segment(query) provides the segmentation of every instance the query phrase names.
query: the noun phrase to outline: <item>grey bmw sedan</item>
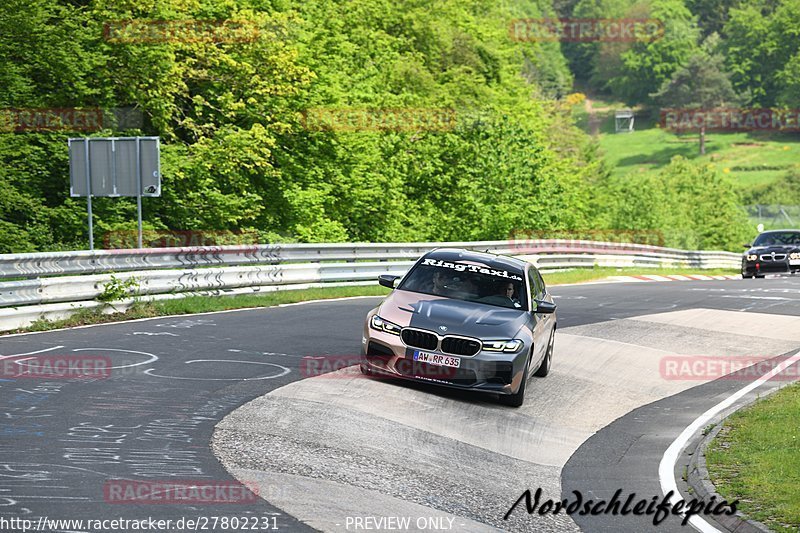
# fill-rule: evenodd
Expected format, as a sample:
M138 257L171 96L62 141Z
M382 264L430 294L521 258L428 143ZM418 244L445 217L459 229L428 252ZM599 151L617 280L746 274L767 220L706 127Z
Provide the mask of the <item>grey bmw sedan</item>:
M517 407L523 405L527 384L531 376L545 377L551 369L556 323L556 307L537 269L529 263L512 257L457 249L436 249L422 256L404 277L383 275L378 279L381 285L394 289L384 301L367 315L362 340L360 369L367 375L380 375L428 382L438 385L498 394L502 403Z

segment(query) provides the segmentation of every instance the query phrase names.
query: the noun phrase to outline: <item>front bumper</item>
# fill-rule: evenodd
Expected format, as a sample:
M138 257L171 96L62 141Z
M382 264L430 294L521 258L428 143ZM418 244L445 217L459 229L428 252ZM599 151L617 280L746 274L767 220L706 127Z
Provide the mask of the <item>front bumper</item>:
M742 275L755 275L781 273L791 273L800 271L800 264L792 265L788 259L781 261L750 261L744 260L742 264Z
M455 356L434 350L421 350L426 352L440 354L450 357L457 357L461 360L459 368L444 367L414 361L413 356L416 348L406 346L398 336L373 330L367 327L362 341L361 356L361 367L371 373L396 378L424 382L447 387L506 395L515 394L519 388L531 346L524 346L519 352L513 353L480 352L474 356Z

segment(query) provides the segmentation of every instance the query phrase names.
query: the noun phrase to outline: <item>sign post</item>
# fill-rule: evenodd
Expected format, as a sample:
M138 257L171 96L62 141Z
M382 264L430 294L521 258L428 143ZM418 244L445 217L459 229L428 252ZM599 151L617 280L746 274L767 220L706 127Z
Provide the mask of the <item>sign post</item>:
M92 206L92 197L137 197L137 206L138 248L143 247L142 197L159 197L161 193L160 150L160 139L156 137L113 137L109 138L73 138L68 140L70 160L70 197L87 197L89 236L90 250L94 249Z

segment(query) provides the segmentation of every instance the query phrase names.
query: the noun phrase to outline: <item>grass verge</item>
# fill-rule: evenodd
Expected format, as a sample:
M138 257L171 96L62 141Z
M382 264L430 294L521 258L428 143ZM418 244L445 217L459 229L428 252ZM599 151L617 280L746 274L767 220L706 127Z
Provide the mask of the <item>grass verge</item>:
M2 334L42 331L87 325L162 316L169 316L247 308L266 307L296 302L357 296L385 296L391 291L377 284L368 286L335 287L280 291L258 294L213 297L199 296L151 302L141 301L136 303L124 312L105 313L109 308L113 310L113 303L104 308L78 310L68 318L57 320L39 319L28 327ZM594 281L617 275L658 274L656 275L698 273L699 269L645 269L594 268L542 274L548 285L553 285ZM701 271L706 274L736 274L733 270L718 269Z
M628 133L600 135L599 142L607 160L615 175L622 176L632 173L655 172L667 165L674 156L679 155L703 164L727 175L744 190L749 189L756 185L772 182L782 177L790 170L798 168L797 157L800 146L796 138L783 134L729 133L711 132L707 137L707 154L699 156L698 137L694 134L676 134L656 128L651 128Z
M193 296L171 300L153 301L139 301L123 312L103 312L114 306L110 303L106 308L84 309L79 310L67 318L57 320L39 319L28 327L14 331L6 332L4 334L42 331L95 324L162 316L170 316L248 308L265 307L304 301L339 298L355 296L379 296L389 294L389 290L376 284L372 286L335 287L280 291L258 294L214 297L204 296Z
M588 107L583 104L574 108L575 123L589 134L598 129L597 138L606 160L614 175L621 177L633 173L653 173L667 165L674 156L681 155L727 175L744 190L780 179L788 172L800 168L797 157L800 146L797 136L790 133L770 132L708 132L706 139L707 155L699 156L699 132L691 132L678 134L658 127L659 118L658 113L636 110L635 132L615 134L615 111L626 106L603 95L591 95L594 120L589 120Z
M780 532L795 532L800 530L800 417L800 383L795 383L745 409L734 414L725 423L722 429L707 449L706 456L710 477L718 492L729 501L740 499L739 509L745 514Z

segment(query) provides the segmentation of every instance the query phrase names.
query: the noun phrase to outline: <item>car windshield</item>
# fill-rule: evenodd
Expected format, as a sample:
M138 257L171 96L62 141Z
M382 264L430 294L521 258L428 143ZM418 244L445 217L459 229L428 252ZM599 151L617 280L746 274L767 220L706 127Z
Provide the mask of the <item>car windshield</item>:
M800 245L800 232L772 232L768 233L763 233L757 237L753 245L756 246L783 245Z
M403 290L486 304L520 310L528 310L523 273L472 262L450 262L431 259L425 259L408 274L398 288Z

